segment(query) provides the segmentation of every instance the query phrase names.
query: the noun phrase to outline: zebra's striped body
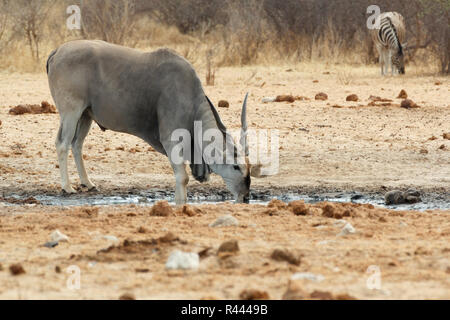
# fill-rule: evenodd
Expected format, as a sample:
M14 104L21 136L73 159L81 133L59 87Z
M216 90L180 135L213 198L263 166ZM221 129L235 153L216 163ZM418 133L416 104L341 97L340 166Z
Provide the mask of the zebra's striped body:
M404 60L404 55L403 53L405 44L404 43L406 33L404 19L398 12L385 12L380 15L379 19L380 25L379 29L376 28L371 31L373 40L377 49L381 66L381 72L383 76L388 73L390 66L391 70L391 74L398 73L403 74L405 73Z

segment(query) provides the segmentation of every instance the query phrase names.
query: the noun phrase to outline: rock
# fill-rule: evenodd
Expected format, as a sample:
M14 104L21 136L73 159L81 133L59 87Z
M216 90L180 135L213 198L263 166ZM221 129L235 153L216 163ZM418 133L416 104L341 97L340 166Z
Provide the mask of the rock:
M268 208L285 209L286 209L287 205L287 204L280 200L276 199L272 199L267 206Z
M339 234L337 235L339 236L343 236L356 233L356 231L354 227L349 223L346 223Z
M356 94L352 94L348 96L347 95L346 101L358 102L359 100L358 96Z
M52 242L68 242L69 240L68 236L62 233L58 230L53 231L50 236Z
M12 264L14 265L10 265L9 269L11 274L14 276L16 276L21 275L26 273L24 269L21 264Z
M232 240L222 243L217 252L218 256L221 256L233 254L234 254L240 251L239 245L237 240Z
M282 299L285 300L302 300L307 298L308 294L301 288L302 283L298 281L291 281L293 280L289 281L289 282L287 291L283 294Z
M275 102L288 102L292 103L296 101L295 100L294 96L290 95L280 95L276 97Z
M55 266L55 272L59 274L62 272L61 267L59 266Z
M53 248L59 245L59 242L57 241L51 241L46 243L42 246L49 248Z
M215 221L208 226L213 228L220 227L225 227L238 226L239 224L238 220L232 216L231 215L227 215L220 217Z
M450 140L450 132L448 133L443 133L443 138L447 140Z
M104 235L102 238L105 240L118 243L119 241L120 240L116 237L112 235Z
M218 107L221 108L229 108L230 105L228 101L222 100L220 102L219 100Z
M181 212L182 212L183 215L186 215L190 217L193 217L197 215L197 213L195 209L188 205L184 205Z
M310 298L312 299L323 300L334 300L334 297L332 293L323 291L315 290L310 294Z
M309 208L302 199L297 201L293 201L289 203L288 208L296 215L300 215L302 216L307 215L310 213Z
M358 299L346 293L342 293L344 294L338 294L335 298L335 300L356 300Z
M402 89L399 94L397 98L400 99L407 99L408 97L408 96L405 90Z
M297 257L292 253L287 250L276 249L272 252L271 257L272 259L276 261L285 261L289 263L297 266L300 265L301 261L300 258Z
M276 101L276 97L266 97L262 99L262 103L267 103L274 102Z
M126 293L122 295L119 298L119 300L136 300L136 296L135 298L134 294L130 293Z
M337 205L330 203L326 203L322 208L322 216L330 218L338 219L342 219L343 215L343 214L340 209Z
M53 114L57 113L56 107L52 105L45 101L44 101L39 105L29 105L31 104L23 105L19 105L10 109L9 112L12 115L20 115L28 113L35 114L44 114L53 113Z
M328 100L328 95L322 92L320 93L319 93L315 96L315 100L319 100L324 101Z
M410 204L421 202L420 194L417 190L410 189L405 192L400 191L398 190L394 190L389 192L385 194L385 204L388 205Z
M172 216L174 213L172 208L167 201L159 201L151 208L150 215L153 216L158 216L165 217Z
M420 154L428 154L429 153L427 149L423 148L421 149L420 150Z
M175 270L181 269L185 270L192 269L198 269L199 265L199 255L196 253L188 253L177 250L173 252L172 252L168 259L166 263L166 269L170 269Z
M270 299L269 295L267 292L253 289L246 289L241 292L239 297L240 297L241 300L266 300Z
M401 204L405 202L404 196L402 192L398 190L394 190L385 194L385 204L388 205Z
M311 273L296 273L291 276L291 280L308 280L316 282L320 282L324 280L326 278L322 275L318 275Z
M401 102L401 107L404 108L410 109L413 108L419 108L419 106L411 100L410 99L406 99Z

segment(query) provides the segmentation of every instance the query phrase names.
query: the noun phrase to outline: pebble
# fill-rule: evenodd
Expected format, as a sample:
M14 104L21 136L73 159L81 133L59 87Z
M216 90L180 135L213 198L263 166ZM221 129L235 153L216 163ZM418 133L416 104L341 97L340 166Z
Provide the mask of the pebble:
M68 242L69 240L68 236L62 233L58 230L55 230L55 231L51 233L50 238L51 238L51 242Z
M108 241L115 242L119 242L119 239L116 237L112 235L104 235L102 238Z
M310 273L296 273L291 276L291 280L295 281L296 280L308 280L316 282L320 282L324 280L325 278L323 275Z
M343 236L356 233L356 231L354 227L349 223L346 223L342 230L341 231L338 235L339 236Z
M177 250L173 252L172 252L168 259L166 263L166 269L170 269L174 270L181 269L185 270L190 269L198 269L199 265L199 255L196 253L188 253Z
M262 99L262 103L267 103L274 102L276 101L276 97L266 97Z
M214 228L219 227L223 227L238 226L239 224L238 220L232 216L230 215L227 215L220 217L214 222L209 225L209 227L213 227Z
M46 243L45 242L44 247L50 248L53 248L57 246L58 246L59 242L57 241L51 241Z

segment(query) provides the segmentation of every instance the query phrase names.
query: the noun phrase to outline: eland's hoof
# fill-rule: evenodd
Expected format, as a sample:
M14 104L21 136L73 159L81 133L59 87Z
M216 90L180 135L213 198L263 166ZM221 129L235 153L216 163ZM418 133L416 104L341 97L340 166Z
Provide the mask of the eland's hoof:
M62 189L62 194L63 196L67 196L78 193L71 187L70 188L66 188Z
M84 184L81 184L81 188L86 189L88 189L87 192L98 192L98 190L96 186L94 185L88 186Z

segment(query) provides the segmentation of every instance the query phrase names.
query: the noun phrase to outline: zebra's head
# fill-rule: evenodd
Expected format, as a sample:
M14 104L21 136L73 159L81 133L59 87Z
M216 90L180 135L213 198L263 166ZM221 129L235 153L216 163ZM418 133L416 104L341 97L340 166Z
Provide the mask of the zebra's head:
M391 59L392 61L392 63L396 68L399 74L405 74L404 58L403 54L396 54L398 55L393 55Z
M395 66L399 74L405 74L405 64L404 59L403 48L401 44L399 44L399 48L397 53L392 55L391 59L393 67L394 66Z

